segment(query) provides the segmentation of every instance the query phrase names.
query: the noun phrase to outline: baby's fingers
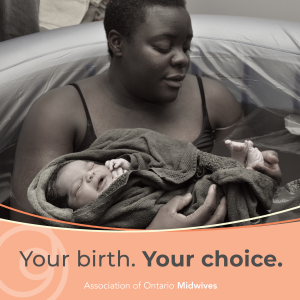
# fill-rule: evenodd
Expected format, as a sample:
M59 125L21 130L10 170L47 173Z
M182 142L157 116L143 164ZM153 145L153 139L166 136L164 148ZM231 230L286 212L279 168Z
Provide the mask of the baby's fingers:
M119 169L120 168L128 170L130 170L130 164L127 160L123 159L119 158L121 159L115 159L107 161L106 161L105 165L111 172L115 169Z
M114 159L116 160L111 160L113 161L113 165L114 169L116 169L120 167L121 167L122 164L122 160L120 159Z
M114 162L114 168L122 167L123 169L130 170L130 164L127 160L120 158L118 159L113 160Z
M118 159L114 159L112 160L106 161L105 165L110 171L114 171L112 170L119 168L121 163Z
M131 165L130 162L126 161L128 160L122 159L123 160L122 167L123 169L130 170Z
M109 160L105 162L105 166L111 171L113 170L113 161L111 160Z
M116 168L118 169L114 169L112 172L112 176L113 180L114 180L121 176L124 172L125 171L121 168Z

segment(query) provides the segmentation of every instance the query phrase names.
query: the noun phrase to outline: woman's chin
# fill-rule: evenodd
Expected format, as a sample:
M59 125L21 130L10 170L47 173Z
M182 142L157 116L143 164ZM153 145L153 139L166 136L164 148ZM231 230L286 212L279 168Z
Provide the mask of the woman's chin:
M161 104L166 104L174 102L177 98L179 93L179 89L168 89L166 92L166 90L158 96L156 97L156 101L151 101Z
M154 104L168 104L173 102L177 99L179 92L180 89L178 88L163 88L159 87L153 90L156 92L150 94L149 92L146 97L140 96L139 98L143 101Z
M168 96L166 96L162 102L165 103L171 103L173 102L178 98L179 90L175 91L177 92L169 93Z

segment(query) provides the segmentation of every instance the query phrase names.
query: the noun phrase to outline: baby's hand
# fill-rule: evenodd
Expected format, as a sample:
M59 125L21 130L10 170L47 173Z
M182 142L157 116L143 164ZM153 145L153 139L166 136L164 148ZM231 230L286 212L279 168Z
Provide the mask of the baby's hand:
M130 164L127 160L120 158L119 159L115 159L106 161L105 165L111 172L115 169L121 168L125 170L130 170Z
M121 158L119 159L115 159L107 161L106 160L105 166L112 172L112 176L113 180L117 179L119 177L123 174L130 170L130 163L126 160Z

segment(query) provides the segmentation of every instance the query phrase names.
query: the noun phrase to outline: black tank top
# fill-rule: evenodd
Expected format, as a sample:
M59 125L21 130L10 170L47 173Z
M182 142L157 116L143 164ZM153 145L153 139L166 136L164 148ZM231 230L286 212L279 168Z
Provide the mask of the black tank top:
M206 152L211 152L214 144L214 139L212 129L210 124L207 110L205 97L203 85L201 77L197 77L198 83L202 100L203 121L201 133L200 134L193 143L199 150ZM85 136L77 152L82 151L90 147L90 146L97 138L96 134L95 134L92 122L85 100L81 91L79 87L76 83L69 84L73 86L77 89L83 104L85 111L87 119L87 127Z

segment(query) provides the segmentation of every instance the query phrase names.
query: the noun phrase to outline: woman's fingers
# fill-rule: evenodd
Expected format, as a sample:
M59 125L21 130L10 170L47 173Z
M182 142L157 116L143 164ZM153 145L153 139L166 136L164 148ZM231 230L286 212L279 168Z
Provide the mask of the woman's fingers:
M209 222L216 211L216 185L212 184L214 185L211 185L208 191L208 194L205 201L203 205L197 209L194 213L188 216L186 222L187 222L187 226L185 227L189 227L205 225ZM218 214L223 213L222 209L220 213L218 210Z
M226 207L226 200L224 196L216 209L216 185L212 185L209 190L207 197L203 205L192 214L188 216L178 213L178 211L182 210L185 206L189 204L192 198L192 194L187 194L184 196L177 196L175 197L165 205L161 207L161 208L147 229L167 229L182 228L199 226L204 225L208 225L220 223L224 221L227 212Z
M266 150L268 151L263 151L262 154L265 162L269 163L270 164L278 164L279 162L278 153L272 150Z
M189 204L192 199L192 195L193 194L189 193L183 196L177 196L175 197L165 205L164 206L163 208L167 210L171 213L176 213L181 210L187 205Z
M278 185L281 183L282 179L282 174L278 163L279 161L278 156L276 152L271 150L267 150L269 151L264 151L262 152L264 160L264 165L260 164L254 164L252 167L253 169L266 175L270 177L275 180Z
M281 171L279 167L274 167L274 164L273 167L269 167L265 165L257 164L256 164L252 166L253 169L270 177L271 177L279 186L282 180L282 176Z
M210 225L222 223L224 222L227 212L227 207L225 195L221 200L219 205L214 213L211 217L205 224L206 225Z
M183 214L177 213L179 211L190 202L192 198L192 194L187 194L184 196L177 196L170 200L167 204L162 206L158 212L155 217L147 228L147 229L152 230L163 229L167 229L182 228L186 227L186 218Z

